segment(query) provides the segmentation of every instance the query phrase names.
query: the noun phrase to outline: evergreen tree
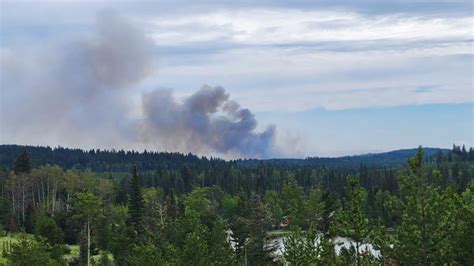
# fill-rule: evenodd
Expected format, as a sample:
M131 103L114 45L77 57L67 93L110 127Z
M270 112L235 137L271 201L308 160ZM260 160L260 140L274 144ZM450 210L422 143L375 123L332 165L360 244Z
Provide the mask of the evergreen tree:
M256 194L254 200L254 207L249 222L249 238L246 250L247 252L247 260L250 265L267 265L272 263L273 259L273 253L276 248L273 244L268 241L267 230L271 223L269 212L261 200L262 182L261 177L258 175L256 182Z
M235 248L237 257L240 262L244 261L246 256L246 248L247 240L249 236L250 220L251 211L250 206L248 200L243 193L239 193L237 201L237 211L236 209L237 216L234 222L231 226L232 232L232 237L235 244Z
M130 182L130 194L128 214L129 214L129 224L133 227L138 235L142 231L142 220L144 205L144 201L141 189L141 182L139 176L137 172L137 167L135 166L133 170L133 174L132 178Z
M30 173L32 168L29 156L27 151L25 147L20 154L16 159L14 163L13 170L15 174L26 174Z
M178 212L179 212L174 193L174 189L170 189L168 195L167 195L165 200L166 214L168 220L172 223L175 221L178 216Z
M352 248L355 249L355 259L356 265L360 265L361 259L360 247L363 242L369 240L368 238L371 233L371 228L366 214L367 198L367 193L365 189L361 188L358 180L352 176L348 176L347 181L345 198L344 198L341 211L340 209L336 214L332 230L342 236L347 237L354 241L355 245L351 244Z
M57 225L54 219L43 214L41 215L40 215L36 222L35 229L35 235L40 236L46 238L47 242L52 246L63 243L64 237L64 235L60 228Z
M18 243L12 244L11 251L6 254L5 255L11 265L25 266L42 265L62 265L58 262L53 261L50 255L47 250L47 246L32 240L30 240L23 236L20 239Z
M315 265L318 263L318 259L320 255L320 246L317 242L318 235L315 227L313 225L307 232L303 233L299 227L293 227L288 237L284 241L285 250L283 255L286 261L293 265Z
M217 219L213 224L210 233L208 242L210 247L211 255L210 253L211 259L211 265L234 265L236 262L235 257L235 253L231 246L230 242L228 240L228 235L224 223L221 219Z
M307 217L305 208L305 204L304 193L303 188L297 185L295 179L290 179L285 185L284 183L281 194L282 202L284 213L290 221L291 225L302 227L306 224L305 223Z

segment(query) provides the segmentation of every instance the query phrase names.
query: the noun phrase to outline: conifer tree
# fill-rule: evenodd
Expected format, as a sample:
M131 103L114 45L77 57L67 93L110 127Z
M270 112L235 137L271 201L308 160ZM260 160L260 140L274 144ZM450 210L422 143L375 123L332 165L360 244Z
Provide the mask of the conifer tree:
M141 184L139 176L137 172L137 167L135 166L133 171L133 175L130 184L130 190L131 188L130 194L128 214L129 214L129 225L131 225L137 233L141 232L142 220L144 205L144 201L141 189Z
M15 174L26 174L30 173L32 168L30 159L26 149L23 149L21 153L16 159L14 163L13 170Z
M249 238L246 250L247 251L248 263L251 265L264 265L271 264L272 260L272 253L275 251L276 247L270 243L269 243L266 230L270 224L269 212L261 199L262 198L260 193L262 184L261 176L258 176L256 182L256 194L254 200L254 207L249 222Z
M359 265L361 257L360 251L360 247L363 242L368 240L368 238L371 233L371 227L367 218L366 212L367 198L367 191L361 187L358 180L352 176L347 176L346 194L342 205L342 209L336 213L335 220L332 229L334 232L351 239L355 242L355 259L356 265Z

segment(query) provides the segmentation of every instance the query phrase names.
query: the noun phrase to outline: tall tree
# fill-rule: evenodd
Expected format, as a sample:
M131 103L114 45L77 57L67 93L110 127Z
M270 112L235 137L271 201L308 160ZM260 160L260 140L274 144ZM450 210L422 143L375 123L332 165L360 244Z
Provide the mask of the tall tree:
M317 243L318 235L315 227L311 227L307 232L302 232L299 227L294 226L288 236L284 241L285 250L283 255L286 261L293 265L317 265L319 256L320 258L321 247Z
M31 200L28 199L31 198L31 188L32 186L29 174L30 174L32 168L29 156L26 149L23 149L19 156L15 160L13 168L14 175L10 179L10 184L12 195L12 211L13 215L17 217L17 221L24 226L26 222L26 212L27 208L31 205ZM21 222L19 221L21 216Z
M141 186L141 182L139 176L137 172L137 167L135 166L133 170L133 174L132 178L130 182L130 187L131 191L130 192L129 207L128 211L129 215L129 223L135 230L138 235L142 230L142 220L144 205L144 201Z
M101 211L101 199L89 192L85 192L83 193L76 193L74 197L72 206L74 213L73 217L77 219L82 222L84 227L83 230L86 239L86 245L81 245L82 249L86 248L86 253L81 249L81 254L85 255L85 258L82 258L82 262L87 264L89 266L90 264L90 256L91 236L91 232L93 223L100 217Z
M26 149L27 148L23 149L19 156L16 159L14 163L13 170L16 175L23 173L27 174L31 172L32 168L30 160L30 158Z
M361 187L357 178L348 175L347 180L345 199L343 200L342 209L336 213L335 219L332 230L341 235L350 238L356 245L351 244L354 249L355 247L355 260L357 266L361 263L360 259L361 259L360 247L363 242L367 241L371 233L371 228L366 214L367 198L367 193L365 189Z

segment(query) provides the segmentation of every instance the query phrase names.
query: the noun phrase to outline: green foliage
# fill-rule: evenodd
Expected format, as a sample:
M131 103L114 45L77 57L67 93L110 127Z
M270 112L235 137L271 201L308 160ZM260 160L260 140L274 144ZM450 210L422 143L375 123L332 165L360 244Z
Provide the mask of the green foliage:
M222 217L226 220L230 222L234 222L237 214L237 209L238 199L236 196L232 196L227 194L223 196L222 204L223 210Z
M270 264L273 260L273 252L275 251L276 247L270 243L267 234L267 230L270 224L269 213L268 209L266 209L265 205L261 202L258 197L255 200L253 212L248 221L248 234L249 238L246 247L248 261L250 265L265 265Z
M305 214L307 218L309 218L310 223L313 223L320 220L322 218L325 207L325 203L323 200L323 193L320 187L315 187L310 190L310 192L307 201L307 205Z
M17 243L12 244L11 252L7 253L6 257L12 265L24 266L41 265L61 265L61 262L53 260L48 252L46 245L41 244L36 241L29 239L25 237L21 237Z
M134 166L133 175L130 184L131 192L130 190L129 209L128 208L129 216L129 223L134 227L137 232L141 232L142 226L142 220L144 205L144 201L141 189L141 184L139 176L137 172L137 168Z
M30 160L30 158L26 149L25 147L20 154L16 159L14 163L13 170L15 174L26 174L30 173L32 168Z
M73 198L72 202L72 206L74 215L73 217L83 222L91 223L91 222L96 220L100 216L101 212L101 199L93 194L89 192L82 193L76 193Z
M155 265L163 265L165 264L162 258L161 253L157 247L152 244L147 244L145 245L135 246L130 254L126 259L126 265L134 266Z
M293 265L399 264L406 265L430 264L435 265L472 265L474 261L474 182L469 183L474 175L474 165L467 152L457 148L450 153L431 158L420 153L408 161L408 168L375 168L362 165L353 169L267 161L254 166L252 161L226 161L170 154L161 161L149 161L147 155L99 152L95 151L86 153L93 158L108 158L98 163L88 163L102 169L116 169L131 166L125 157L136 159L137 164L152 170L134 174L111 172L102 173L73 169L71 164L64 170L57 166L40 166L31 170L30 174L0 171L0 215L5 228L9 231L35 221L36 239L23 244L23 249L33 249L43 264L60 263L65 252L62 242L82 248L80 262L85 264L85 251L98 255L92 260L105 265L244 265L262 265L275 264L275 248L271 237L288 232L279 223L287 217L292 230L285 242L285 261ZM353 240L353 246L336 256L332 236L346 236ZM369 255L356 248L364 243L371 243L381 254L377 262ZM72 262L78 259L76 250L65 257ZM108 165L110 154L121 155L116 157L117 163ZM34 165L44 162L33 156ZM114 255L109 261L108 250ZM28 254L17 251L18 256ZM229 234L232 238L232 249Z
M282 205L280 196L276 191L272 190L268 191L267 191L264 197L264 201L267 206L268 206L271 216L271 220L272 224L276 225L280 224L284 216L282 207L280 206Z
M361 258L360 250L359 249L361 244L368 241L372 228L369 223L366 213L367 197L367 193L365 189L361 188L358 180L352 176L348 176L347 181L345 198L344 198L341 210L336 213L335 219L332 230L336 233L349 238L353 240L356 244L351 248L355 248L355 260L357 264Z
M409 159L409 170L407 174L401 176L401 188L405 195L406 206L403 212L401 224L397 231L397 240L395 248L400 261L407 264L423 264L464 263L472 262L472 250L466 249L468 243L472 243L472 209L466 199L451 186L443 190L440 186L439 177L440 171L435 171L433 175L436 182L430 182L424 170L423 152L421 146L416 157Z
M299 227L295 227L297 228L293 228L288 236L284 241L285 251L283 255L286 261L293 265L313 265L317 263L320 252L321 252L320 247L317 242L318 242L318 235L316 230L312 226L309 231L304 234Z
M208 189L206 188L195 188L190 194L186 196L184 200L185 210L185 215L189 217L193 217L202 218L210 213L210 201L207 197Z
M305 225L306 221L306 215L304 193L303 188L297 185L293 179L291 179L283 185L281 196L281 202L283 207L284 213L289 219L292 225L301 227Z
M43 214L44 215L40 215L36 222L35 229L35 234L42 237L46 238L47 242L51 245L53 246L58 244L62 244L64 239L64 235L61 229L57 225L54 219Z
M206 229L203 225L197 224L193 230L187 234L184 240L184 244L180 258L180 264L185 265L209 265L210 261L208 256L210 251L206 241L207 227Z
M93 224L101 217L101 199L93 194L88 192L82 193L75 193L72 203L73 211L74 215L72 217L83 223L84 229L82 230L81 243L81 262L89 264L90 262L90 255L91 233Z
M236 264L236 260L234 251L231 246L230 242L228 240L228 233L226 229L223 221L218 219L214 223L210 232L208 240L210 252L211 260L211 265L232 265Z

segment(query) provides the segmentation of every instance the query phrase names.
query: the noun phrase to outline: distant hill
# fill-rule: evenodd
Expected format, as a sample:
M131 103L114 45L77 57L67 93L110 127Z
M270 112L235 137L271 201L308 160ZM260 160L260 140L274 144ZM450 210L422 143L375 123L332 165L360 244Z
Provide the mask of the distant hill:
M37 146L5 145L0 145L0 164L4 167L10 169L19 153L26 147L30 155L34 166L49 164L55 164L67 168L88 169L99 172L127 172L133 165L137 165L142 171L153 171L160 168L165 169L180 169L184 164L188 164L205 167L207 164L226 163L222 160L218 159L210 159L189 154L161 152L146 152L106 150L94 150L86 151L78 149L72 149L60 147L56 148ZM239 160L227 162L250 167L255 166L263 162L275 166L296 167L300 166L357 168L362 164L368 167L398 167L406 164L407 158L416 154L417 149L414 148L387 152L361 155L337 157L338 158L311 157L304 159L275 159L259 160L255 159L243 160ZM428 158L439 152L446 153L450 150L437 148L425 148L425 157Z
M305 159L273 159L263 160L267 163L274 165L289 166L321 166L332 167L355 168L359 167L362 164L368 167L396 167L406 165L407 158L415 155L417 151L417 147L412 149L404 149L380 153L373 153L360 155L337 157L309 157ZM449 152L449 149L435 148L423 148L426 160L440 152L445 153ZM244 165L255 165L261 162L262 160L243 160L239 162Z

